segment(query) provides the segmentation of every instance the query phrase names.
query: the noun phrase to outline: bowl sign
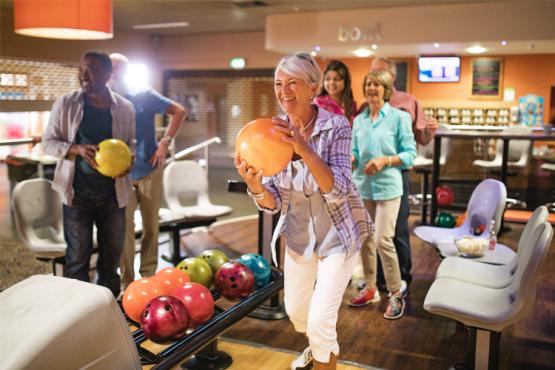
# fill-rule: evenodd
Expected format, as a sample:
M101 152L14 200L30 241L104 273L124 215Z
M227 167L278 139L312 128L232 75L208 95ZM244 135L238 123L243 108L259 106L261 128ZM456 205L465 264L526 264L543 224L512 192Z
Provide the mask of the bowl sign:
M341 26L339 27L338 40L339 42L360 41L377 41L381 40L381 25L378 21L375 26L361 27L347 27Z

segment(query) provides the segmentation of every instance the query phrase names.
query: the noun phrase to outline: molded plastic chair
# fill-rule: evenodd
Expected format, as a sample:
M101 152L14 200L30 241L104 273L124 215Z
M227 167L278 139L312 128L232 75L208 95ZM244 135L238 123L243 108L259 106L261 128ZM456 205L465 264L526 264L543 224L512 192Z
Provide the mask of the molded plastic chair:
M553 228L548 222L542 222L525 242L531 244L528 249L531 253L523 253L519 259L515 273L510 285L501 289L487 287L451 278L441 278L434 281L427 294L424 303L424 307L428 312L458 321L469 327L472 338L469 342L473 344L474 348L467 348L467 368L486 369L498 369L498 353L500 332L510 325L517 322L526 317L534 306L540 267L546 258L553 235Z
M486 226L483 233L476 237L486 237L489 233L489 224L493 218L496 222L496 233L500 230L502 216L505 208L506 194L506 189L504 184L498 180L490 179L486 179L479 183L472 193L467 208L467 216L464 222L461 226L453 228L444 228L432 226L419 226L414 229L414 233L421 239L438 247L440 243L450 243L454 245L454 238L472 234L471 232L472 228L482 224Z
M0 337L0 368L13 370L26 369L82 369L99 370L110 369L133 370L142 368L137 349L127 323L113 295L107 288L73 279L43 275L35 275L14 285L0 293L0 326L2 330Z
M529 240L533 232L538 226L547 221L549 213L545 206L541 206L536 209L526 225L519 240L517 253L511 262L505 265L494 265L483 263L476 263L474 260L456 257L448 257L443 260L438 269L436 275L436 279L443 278L452 278L483 286L500 289L510 285L515 273L520 259L526 257L524 254L530 253L533 246Z
M555 163L544 163L543 165L542 163L541 169L545 171L550 171L555 173ZM546 205L550 211L555 212L555 201L553 202L547 203ZM552 199L555 199L555 187L552 192Z
M509 168L513 167L523 168L527 166L531 151L531 140L510 140L509 145L508 161L507 164ZM496 154L493 160L477 160L473 161L473 165L488 169L494 169L498 170L501 169L502 162L503 144L503 140L498 140L496 146ZM515 126L511 126L502 131L502 134L507 135L522 135L524 136L532 134L532 129L529 127L521 125L517 125Z
M12 210L18 235L26 247L40 260L52 262L54 275L56 275L56 264L63 264L66 249L66 245L63 236L62 203L61 199L57 192L53 190L51 181L43 178L20 181L15 187L12 194Z
M224 205L215 205L211 203L208 194L208 180L206 171L201 165L194 161L185 160L174 161L165 167L164 172L164 194L166 203L171 212L183 217L200 218L211 218L224 216L232 212L232 208Z

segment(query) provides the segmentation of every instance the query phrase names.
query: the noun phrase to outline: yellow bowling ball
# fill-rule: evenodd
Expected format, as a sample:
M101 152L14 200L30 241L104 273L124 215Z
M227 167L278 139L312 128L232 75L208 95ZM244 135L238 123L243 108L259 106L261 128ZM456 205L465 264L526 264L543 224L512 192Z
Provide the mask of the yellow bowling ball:
M131 151L125 142L117 139L106 139L99 143L99 148L95 156L95 160L98 165L97 170L103 175L111 177L116 177L128 170L132 163L132 155Z

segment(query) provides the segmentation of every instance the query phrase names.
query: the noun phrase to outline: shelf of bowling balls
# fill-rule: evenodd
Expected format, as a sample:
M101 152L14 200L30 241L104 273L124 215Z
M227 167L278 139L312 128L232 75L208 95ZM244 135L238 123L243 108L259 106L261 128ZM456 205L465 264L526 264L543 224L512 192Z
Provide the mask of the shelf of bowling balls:
M136 322L126 317L133 331L132 335L138 350L143 364L156 364L151 368L157 370L170 369L175 365L185 360L201 350L215 340L220 333L247 315L263 303L277 294L283 289L283 272L275 268L272 268L271 280L268 284L250 294L250 295L225 309L214 306L214 314L211 319L186 333L182 338L167 344L158 344L150 341ZM215 302L222 296L215 288L210 291Z

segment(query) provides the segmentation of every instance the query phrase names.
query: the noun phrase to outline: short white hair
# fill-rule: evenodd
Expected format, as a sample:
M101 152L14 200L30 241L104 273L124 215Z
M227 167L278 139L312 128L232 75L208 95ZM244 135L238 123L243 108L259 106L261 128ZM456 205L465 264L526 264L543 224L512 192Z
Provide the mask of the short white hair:
M286 56L281 59L276 68L275 77L280 70L289 75L304 80L307 84L319 86L320 85L322 73L320 68L314 58L310 54L303 52L292 54Z

